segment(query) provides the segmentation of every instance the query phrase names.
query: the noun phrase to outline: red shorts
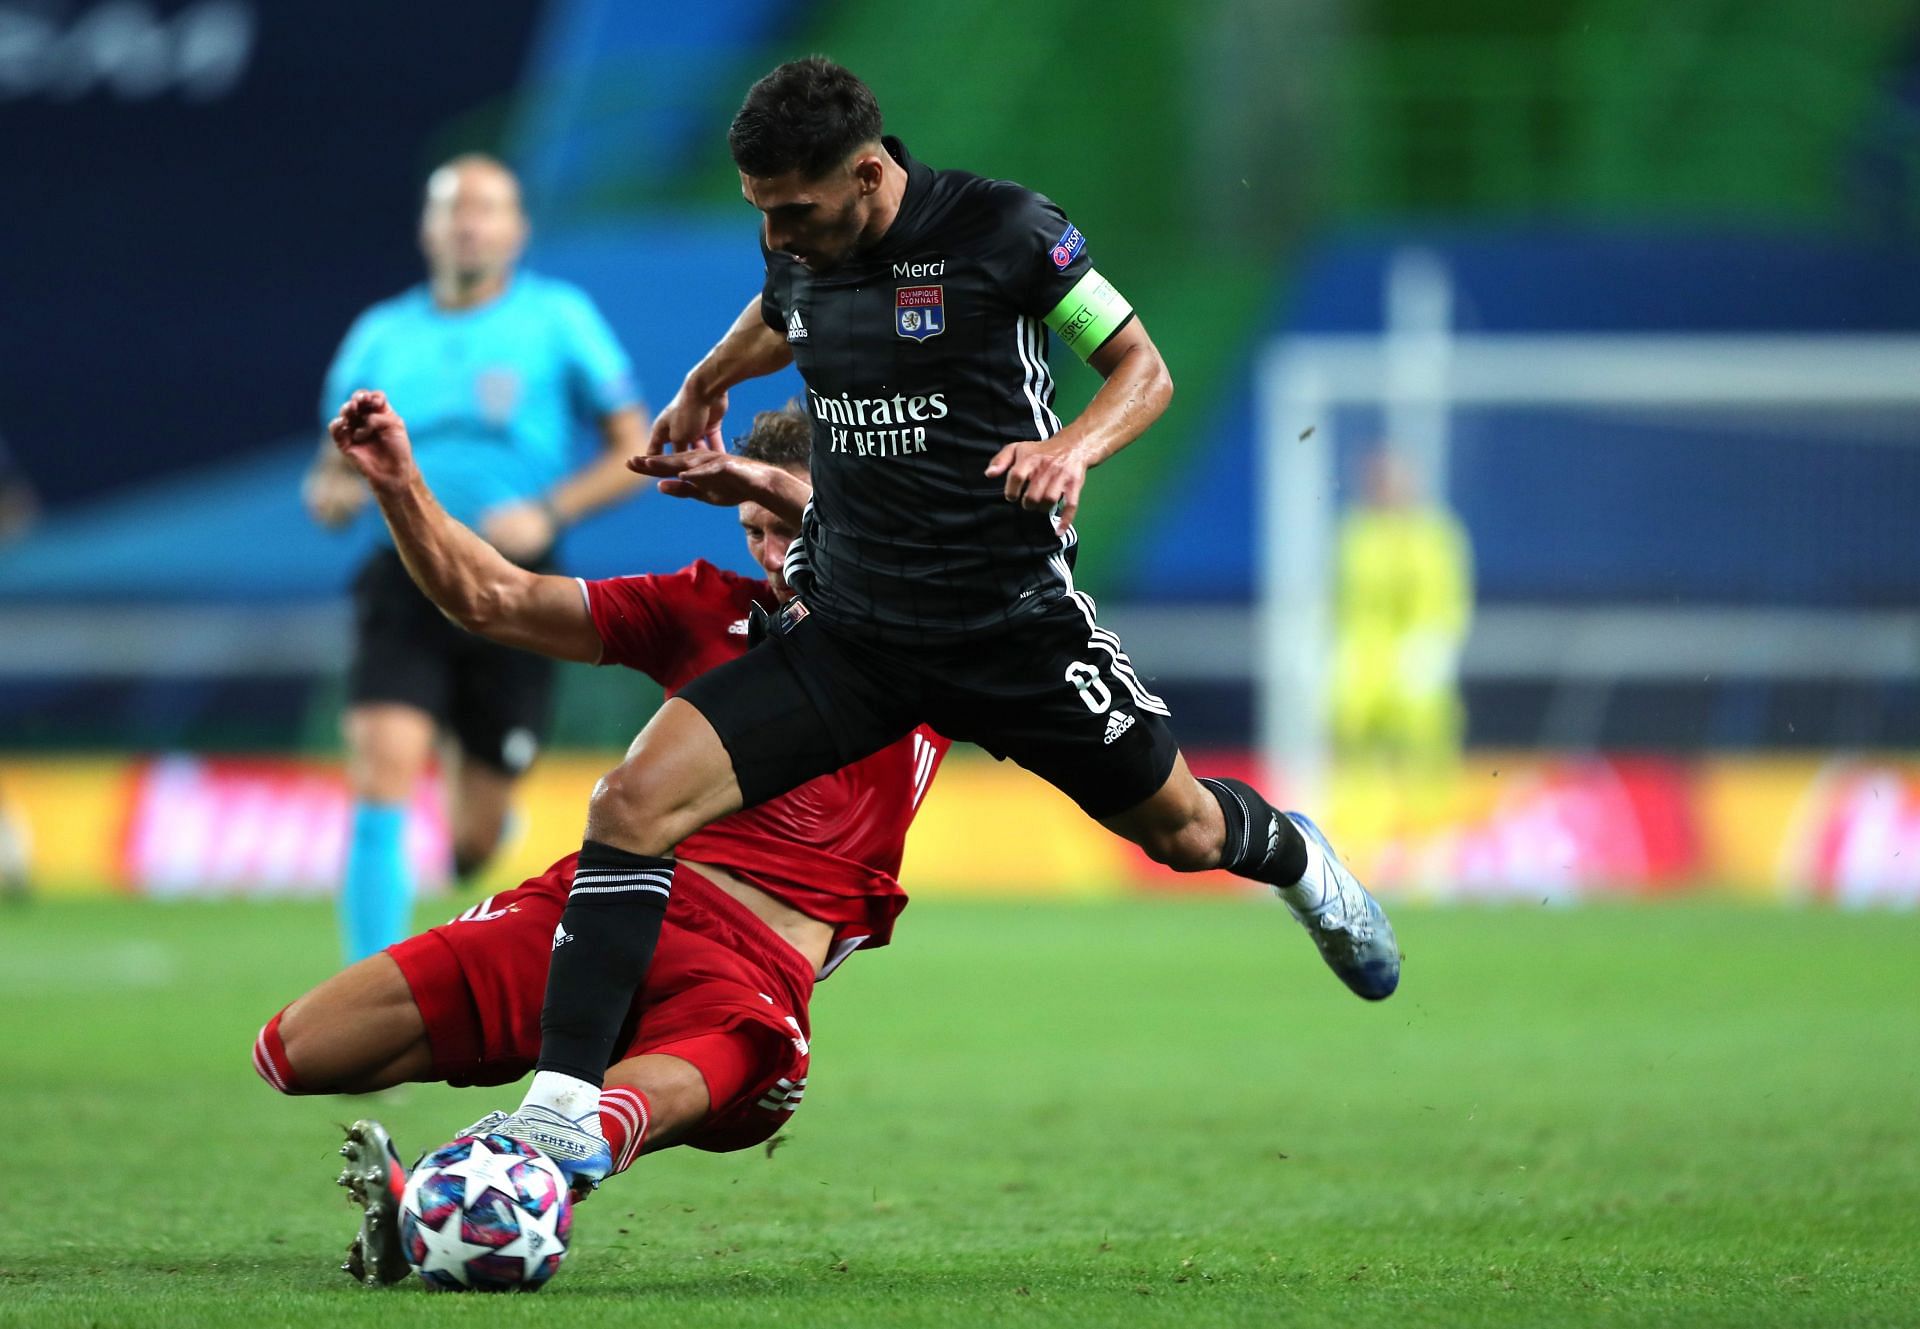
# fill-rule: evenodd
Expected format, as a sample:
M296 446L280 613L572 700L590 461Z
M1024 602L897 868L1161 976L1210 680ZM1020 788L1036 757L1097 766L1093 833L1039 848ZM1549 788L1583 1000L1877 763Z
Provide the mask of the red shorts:
M687 867L679 866L654 960L621 1031L615 1063L646 1052L683 1056L706 1077L712 1101L707 1120L684 1142L711 1151L738 1150L766 1141L787 1122L802 1097L808 1064L808 1005L815 978L808 961L739 902ZM481 901L454 920L387 949L399 965L425 1022L433 1057L433 1077L457 1086L513 1083L534 1068L541 1043L540 1018L554 933L566 902L567 875L552 873Z

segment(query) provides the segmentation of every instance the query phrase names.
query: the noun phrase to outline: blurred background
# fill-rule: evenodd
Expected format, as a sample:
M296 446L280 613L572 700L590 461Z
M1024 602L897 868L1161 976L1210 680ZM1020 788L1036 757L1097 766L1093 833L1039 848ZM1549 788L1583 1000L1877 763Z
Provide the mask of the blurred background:
M1081 580L1209 765L1281 779L1384 890L1428 897L1555 899L1700 891L1911 906L1920 889L1920 567L1912 537L1920 469L1920 3L1905 0L1073 0L905 6L872 0L721 0L671 7L598 0L416 0L0 0L0 158L7 180L0 281L0 877L39 892L326 894L337 881L348 806L338 758L349 578L375 531L321 532L299 506L326 365L357 312L421 278L415 232L423 180L460 150L494 151L521 172L535 232L526 266L582 285L610 319L656 409L759 284L754 214L739 200L723 132L748 83L782 58L820 50L861 73L918 157L1035 186L1063 205L1163 346L1180 393L1149 438L1095 474L1082 516ZM1233 890L1230 879L1162 875L1027 775L974 755L940 775L902 873L912 892ZM566 668L555 745L523 787L521 835L492 873L517 879L577 844L587 791L660 700L638 675ZM563 562L583 575L675 569L697 556L749 571L731 515L647 494L570 532ZM446 877L446 822L431 787L414 807L412 851L431 879ZM797 391L791 374L735 393L736 421ZM1056 355L1064 415L1092 393L1091 372Z

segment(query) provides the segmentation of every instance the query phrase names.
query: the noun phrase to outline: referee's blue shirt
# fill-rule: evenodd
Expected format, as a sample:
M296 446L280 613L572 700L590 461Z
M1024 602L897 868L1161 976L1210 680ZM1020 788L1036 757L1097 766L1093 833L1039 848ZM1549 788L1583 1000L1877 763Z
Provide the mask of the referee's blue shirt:
M590 433L601 417L639 402L630 360L588 296L568 283L520 270L500 297L473 309L447 310L436 306L425 283L367 309L350 328L328 372L321 406L324 423L357 388L379 388L407 422L419 467L444 508L458 520L473 526L493 507L544 495L576 467L576 440Z

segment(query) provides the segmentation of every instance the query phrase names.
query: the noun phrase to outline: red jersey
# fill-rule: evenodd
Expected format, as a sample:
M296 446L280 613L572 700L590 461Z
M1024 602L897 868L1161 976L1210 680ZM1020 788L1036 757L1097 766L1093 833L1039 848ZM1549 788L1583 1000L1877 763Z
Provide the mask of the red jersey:
M717 820L682 841L676 857L721 868L801 912L835 927L835 940L823 976L856 947L885 945L907 896L897 879L908 827L950 742L923 725L898 742L852 765L809 782L783 795ZM653 677L671 697L697 676L747 651L747 614L756 602L773 609L777 601L766 582L735 575L701 560L676 573L580 582L603 647L601 665L624 665Z

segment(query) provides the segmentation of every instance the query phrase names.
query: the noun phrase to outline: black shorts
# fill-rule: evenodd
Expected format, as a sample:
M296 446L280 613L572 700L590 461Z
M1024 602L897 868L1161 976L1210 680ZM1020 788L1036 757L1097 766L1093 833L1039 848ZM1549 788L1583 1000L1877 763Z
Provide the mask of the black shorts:
M531 763L546 739L551 719L554 668L552 660L474 636L449 621L414 584L398 554L389 548L372 555L353 581L355 631L348 683L349 704L400 703L425 711L454 735L466 755L507 775L520 775Z
M1011 759L1061 789L1094 818L1108 818L1138 805L1158 792L1172 771L1177 751L1165 704L1146 689L1114 635L1096 626L1091 599L1078 595L1061 598L1042 618L1002 634L939 649L893 647L857 638L813 615L741 657L694 680L679 694L709 719L728 751L746 803L749 807L882 749L924 722L952 740L975 743L1000 759Z

